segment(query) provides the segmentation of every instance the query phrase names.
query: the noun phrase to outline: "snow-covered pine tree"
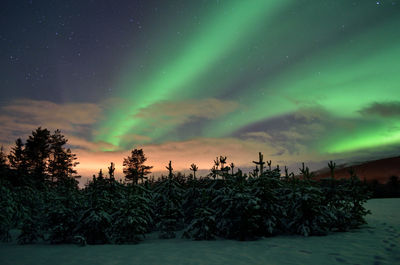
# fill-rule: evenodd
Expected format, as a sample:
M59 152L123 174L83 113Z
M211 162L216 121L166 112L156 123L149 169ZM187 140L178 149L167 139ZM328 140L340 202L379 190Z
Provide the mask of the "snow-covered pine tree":
M306 236L313 235L324 235L329 231L333 220L333 216L328 205L324 204L325 200L325 196L321 187L317 182L312 179L314 177L313 173L309 171L309 168L302 163L302 167L300 170L303 177L302 180L297 179L293 179L287 182L290 188L285 197L284 197L287 213L286 217L283 223L286 231Z
M213 184L217 183L217 180L212 180L209 182L203 182L202 188L200 182L196 182L196 192L189 193L190 196L196 196L192 198L193 205L189 206L192 211L190 213L190 217L186 216L184 217L190 221L190 222L184 231L183 237L188 238L192 238L196 240L212 240L217 237L216 216L215 209L212 208L212 203L213 199L218 195L217 191L214 185L210 185L212 181Z
M13 219L16 209L15 195L13 191L9 187L4 184L6 183L1 183L0 190L0 241L7 242L11 241L11 236L9 232L11 228L12 228L14 224Z
M259 236L270 236L276 234L279 226L279 222L284 215L285 211L281 196L282 192L282 187L283 185L280 179L280 171L278 168L273 170L263 170L259 177L254 179L249 183L251 186L251 193L255 195L260 201L260 215L261 215L258 232Z
M198 169L196 165L192 163L191 168L192 171L193 169L193 175L191 174L187 180L185 184L185 188L183 194L183 201L182 205L184 213L184 218L185 224L190 224L194 217L195 211L195 210L201 206L201 190L202 190L200 181L195 177L195 173Z
M121 185L117 182L104 177L100 173L98 178L94 178L94 181L90 182L89 183L83 192L84 194L84 203L80 215L78 223L74 231L75 235L84 237L89 244L100 244L112 242L111 234L112 224L112 215L116 210L116 202L121 199L122 195L116 185Z
M153 216L152 201L148 196L149 192L142 187L135 185L130 185L125 188L125 194L122 199L118 203L119 207L117 209L112 215L113 221L111 236L114 243L137 243L143 239L145 235L153 225Z
M45 227L49 235L48 239L52 244L63 243L74 243L75 230L79 221L79 213L82 211L83 199L82 193L78 189L74 179L66 179L63 181L57 182L57 185L49 192L45 209L45 221L46 219Z
M36 242L40 239L44 239L44 230L45 220L44 216L45 202L46 191L42 189L43 190L38 190L29 186L26 186L18 190L17 196L19 200L17 204L18 210L18 223L20 223L19 228L21 229L21 233L18 237L18 244L27 244Z
M357 228L361 225L366 223L364 216L370 213L370 211L366 210L363 205L367 200L370 196L370 192L369 192L367 187L358 177L354 169L350 167L349 171L350 177L344 184L341 188L345 190L345 195L344 197L346 201L346 205L344 207L344 211L351 216L349 216L349 228Z
M159 237L164 239L173 238L176 236L175 231L183 228L184 220L184 215L182 207L182 189L178 182L174 178L173 169L170 161L168 166L166 167L169 172L168 178L161 181L155 189L156 195L155 197L157 205L157 213L159 222L158 225L160 232Z
M188 238L193 238L196 240L211 240L215 239L217 235L216 220L215 211L209 207L205 206L204 207L200 207L195 210L193 218L191 222L185 230L182 236Z
M260 213L260 199L253 194L246 180L247 176L242 174L242 171L239 170L231 180L229 184L218 191L219 194L213 199L213 206L216 211L217 221L217 229L222 237L241 240L250 240L256 238L261 216Z

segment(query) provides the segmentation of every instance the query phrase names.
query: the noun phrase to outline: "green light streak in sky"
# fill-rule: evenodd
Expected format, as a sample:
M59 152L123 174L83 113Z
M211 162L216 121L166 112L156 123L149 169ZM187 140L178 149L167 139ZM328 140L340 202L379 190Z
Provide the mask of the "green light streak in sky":
M394 125L400 126L400 123L395 123L392 121L388 121L386 124L381 122L373 122L369 125L364 128L357 128L353 131L348 132L337 132L336 135L331 136L329 140L323 147L322 151L329 153L337 153L350 152L356 150L360 150L385 146L395 145L400 143L400 129L394 130L395 126Z
M364 2L350 10L351 4L347 1L309 1L304 2L281 1L237 1L225 3L225 7L205 14L208 22L194 29L195 33L182 41L171 38L167 50L162 44L156 45L158 49L173 54L151 60L157 62L143 77L123 79L118 85L124 93L119 96L129 102L113 108L100 125L95 140L107 142L121 148L127 147L121 137L131 134L145 135L158 142L171 139L170 135L177 129L175 125L157 126L154 122L135 116L143 109L163 101L182 101L190 99L213 98L235 100L242 106L236 111L206 122L199 137L225 137L255 123L295 112L302 108L319 106L337 121L362 120L367 123L357 127L350 133L339 125L320 137L317 144L309 146L322 153L339 153L400 143L400 132L392 128L389 122L368 121L359 111L375 102L385 102L400 99L400 76L397 72L400 68L400 51L400 22L397 5L386 9L386 14L375 3ZM265 69L258 73L259 68Z
M112 113L108 119L102 126L105 130L101 128L96 140L104 141L117 146L120 144L120 137L136 127L140 129L141 121L133 117L139 110L159 101L169 99L182 89L187 89L187 86L197 77L202 74L223 56L235 47L235 43L246 37L260 21L271 13L276 12L276 8L287 1L268 1L258 0L256 1L237 1L232 5L231 9L226 16L219 13L215 17L211 18L211 22L205 26L196 38L188 43L187 48L178 54L175 62L166 64L160 68L158 72L146 83L139 85L139 91L136 84L127 84L126 87L132 87L125 98L131 98L135 100L135 104L131 107L126 115L126 109Z
M400 76L397 72L400 67L400 62L392 58L400 58L400 34L397 33L400 26L399 20L388 20L383 26L374 28L358 36L352 36L352 45L350 50L347 41L322 52L296 65L272 81L248 90L252 93L243 94L240 101L246 106L252 106L244 113L235 113L209 124L207 128L207 137L215 136L222 137L240 128L261 120L293 112L302 107L306 107L315 104L322 106L333 115L344 118L356 117L360 116L359 110L371 103L390 101L395 98L400 99ZM354 138L348 135L335 141L341 147L334 150L347 150L344 145L353 150L370 147L373 141L376 145L387 142L388 137L381 134L375 134L369 131L368 136L360 137L357 144L350 145ZM398 142L398 132L392 132L391 143ZM335 149L328 149L328 153ZM381 131L387 128L382 126ZM391 40L386 40L389 35ZM259 91L265 91L263 95Z

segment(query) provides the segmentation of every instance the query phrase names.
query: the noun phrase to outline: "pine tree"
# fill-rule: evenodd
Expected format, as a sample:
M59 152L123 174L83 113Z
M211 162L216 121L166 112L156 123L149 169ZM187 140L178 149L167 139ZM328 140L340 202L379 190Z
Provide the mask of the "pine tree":
M263 160L263 155L260 151L259 154L259 161L253 161L254 164L256 164L257 174L258 176L258 172L260 172L260 175L264 174L263 173L263 171L265 163ZM258 169L257 165L258 166L261 168L258 170Z
M234 169L235 165L232 161L230 165L231 171L231 176L235 175L234 174Z
M183 220L184 214L182 208L182 190L180 185L174 178L173 170L171 160L166 168L167 168L169 172L168 178L161 182L159 186L155 188L157 193L155 199L157 203L158 212L157 213L160 220L159 224L160 233L159 237L165 239L173 238L176 236L175 231L182 227L183 227Z
M36 129L28 139L25 146L25 151L24 151L28 167L28 172L33 175L35 181L37 185L41 185L45 183L43 182L48 179L47 170L48 159L51 151L50 146L50 133L47 129L43 129L40 127Z
M29 184L31 184L29 178L27 178L28 173L27 170L27 162L25 156L24 145L20 137L15 142L15 146L11 148L10 154L8 156L9 166L11 170L11 174L9 175L13 178L9 180L13 185L14 186L21 186Z
M192 164L190 170L193 171L193 178L196 179L196 171L198 171L198 166L197 168L196 164Z
M21 139L22 138L18 138L15 143L15 145L8 156L8 159L10 164L10 168L15 170L19 173L26 173L27 165L26 166L26 161L24 153L24 145Z
M336 165L337 164L332 161L331 160L328 164L328 166L330 170L331 178L334 179L334 173Z
M195 209L194 216L193 220L185 230L182 236L188 238L193 238L196 240L212 240L216 238L217 231L216 224L215 211L209 207L205 206L206 207L200 207Z
M131 151L131 155L126 158L124 158L123 166L124 166L123 172L125 175L126 180L131 182L135 184L138 184L139 179L143 179L142 180L146 178L145 176L151 173L152 166L147 166L143 164L147 161L147 160L142 149L135 149Z
M15 215L16 209L15 196L13 191L4 185L0 185L0 210L1 208L0 215L0 241L8 242L11 241L11 236L9 232L10 230L13 226L13 216Z
M0 179L3 179L7 177L7 172L6 172L9 167L9 164L8 166L6 156L3 150L4 150L2 145L0 148Z
M230 180L227 186L219 190L218 189L218 194L213 200L212 205L215 206L217 219L216 226L219 234L224 237L233 239L246 240L253 239L257 236L257 232L259 229L260 217L260 199L253 194L248 184L247 175L241 173L243 172L239 170Z
M169 171L168 178L171 179L173 178L173 170L171 162L172 163L170 160L168 166L166 166L166 169Z
M16 197L19 199L20 209L18 209L18 213L20 216L20 226L21 232L18 238L18 244L28 244L36 242L40 239L44 239L44 234L45 212L45 208L46 204L44 198L48 195L44 191L45 189L40 190L30 186L27 186L20 190Z
M101 168L98 173L98 175L97 180L102 181L104 178L103 173Z
M0 168L4 168L8 167L7 162L6 156L4 152L4 148L2 145L0 148Z
M124 195L118 202L119 207L113 213L112 238L115 243L123 243L128 242L133 243L137 243L144 238L144 234L148 232L153 223L153 213L152 204L153 202L149 196L149 191L144 189L143 187L134 185L135 186L129 186L125 190Z
M219 161L220 161L220 165L221 165L220 171L223 177L230 169L229 166L225 166L227 158L226 156L220 156Z
M65 136L61 134L60 130L56 130L53 135L50 136L50 151L48 167L48 172L51 178L51 182L61 182L67 180L67 178L72 177L72 175L76 173L76 170L73 168L79 163L74 161L77 159L75 154L73 154L69 148L64 147L68 141Z
M108 172L110 179L114 179L114 176L115 166L113 162L111 162L109 167L108 168Z
M46 205L44 210L45 214L45 226L49 241L54 244L59 243L74 243L75 229L78 223L80 212L83 204L81 194L77 187L76 179L71 178L63 181L62 185L58 185L51 189L49 189L46 200ZM72 182L72 184L68 184L68 182Z

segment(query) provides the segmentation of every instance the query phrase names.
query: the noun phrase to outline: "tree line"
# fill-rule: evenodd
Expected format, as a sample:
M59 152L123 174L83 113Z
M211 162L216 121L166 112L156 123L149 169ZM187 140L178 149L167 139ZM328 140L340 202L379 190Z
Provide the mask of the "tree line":
M58 129L52 135L47 129L37 128L24 144L19 138L8 156L1 150L0 161L0 238L5 241L11 240L10 229L19 231L18 242L22 244L33 243L42 240L52 243L102 244L107 243L137 243L145 239L147 233L153 232L166 239L178 236L198 240L210 240L219 238L250 240L282 234L324 235L337 231L346 231L356 228L365 223L364 217L368 212L363 205L370 195L365 184L352 171L348 179L336 179L334 175L335 164L330 162L331 178L316 182L313 174L303 163L300 176L296 176L285 167L282 175L279 166L273 167L271 161L265 161L262 152L254 163L254 171L245 174L224 156L217 157L209 174L204 177L195 176L198 168L195 164L191 165L192 174L186 175L174 171L172 160L166 167L168 174L157 179L147 177L151 172L152 167L146 164L147 159L142 149L134 149L123 162L125 182L117 181L114 176L115 167L111 162L106 175L100 170L83 188L79 190L74 168L77 164L76 155L66 148L67 140Z

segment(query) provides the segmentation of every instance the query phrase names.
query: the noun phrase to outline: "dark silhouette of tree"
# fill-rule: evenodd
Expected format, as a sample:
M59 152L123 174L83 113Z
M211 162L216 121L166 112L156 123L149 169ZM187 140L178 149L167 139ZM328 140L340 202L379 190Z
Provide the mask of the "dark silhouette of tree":
M256 167L251 174L253 177L258 177L258 174L260 170L259 169L257 165L256 166Z
M173 172L172 163L170 160L168 166L166 166L166 168L169 172L168 176L170 180L171 179L173 178Z
M337 164L332 161L331 160L328 164L328 166L330 170L331 178L334 179L334 173L336 165Z
M144 177L152 172L150 170L154 167L152 166L147 166L143 164L147 161L147 160L142 149L135 149L131 151L131 155L126 158L124 158L123 166L124 166L123 172L127 181L130 181L135 184L138 184L139 179L142 179L142 181L147 177Z
M272 169L271 164L272 166L272 161L270 160L268 161L267 162L268 168L271 172Z
M70 177L74 174L76 174L76 170L73 168L79 163L74 161L77 159L75 154L73 154L69 148L65 148L65 146L68 141L65 136L61 134L60 130L56 130L53 135L51 135L49 140L50 146L50 150L48 168L48 172L51 178L51 182L56 182L63 181Z
M50 133L47 129L43 129L40 127L33 131L32 130L32 135L28 139L25 146L25 155L27 163L29 173L31 173L36 183L45 183L43 182L49 178L46 171L49 157L51 151L50 146Z
M196 164L192 164L190 170L193 171L193 178L196 179L196 171L198 171L198 168Z
M7 162L6 155L5 155L3 146L1 146L0 149L0 168L6 168L8 167Z
M288 179L293 179L295 176L293 172L291 172L289 173L288 169L285 165L284 169L285 173L285 180L288 181L290 180Z
M225 156L220 156L219 160L221 165L221 169L222 171L225 166L227 158L226 156L224 157Z
M211 173L208 175L211 176L214 180L219 176L220 172L219 168L220 162L220 161L218 157L217 156L215 161L214 159L214 165L211 170Z
M227 161L227 157L225 156L220 156L219 161L220 159L220 164L221 166L220 171L222 175L222 176L226 176L224 175L227 174L230 168L228 167L230 166L225 166L226 163L227 165L226 159Z
M302 164L302 168L299 168L300 171L302 176L303 176L303 179L307 181L311 181L315 176L313 172L310 172L309 168L303 163ZM350 171L351 179L353 179L354 171L352 171L353 169L351 167ZM271 168L271 161L267 161L269 168Z
M157 187L159 194L156 198L158 201L158 207L160 207L159 215L161 219L159 223L160 234L159 237L164 239L175 238L175 231L180 229L178 228L183 225L183 220L184 214L182 210L182 189L180 184L178 183L174 173L173 172L172 162L170 160L169 163L166 167L168 171L168 178L166 179Z
M114 179L114 176L115 166L113 162L111 162L110 166L108 168L108 172L110 179Z
M8 167L6 156L4 152L3 146L1 146L0 149L0 179L3 179L7 177L6 175L7 175L6 171L9 169L9 165Z
M386 185L388 190L387 192L390 197L399 197L400 195L400 188L399 177L395 175L394 175L390 177L389 180Z
M6 156L4 152L4 148L2 145L0 148L0 167L7 167L7 161Z
M256 164L256 170L254 171L258 172L256 174L257 177L259 171L261 176L262 175L264 171L264 167L265 163L263 160L263 155L260 151L259 153L259 161L253 161L254 164ZM260 168L259 170L257 166L261 167Z
M19 175L27 174L26 173L27 169L27 165L26 160L24 153L24 145L21 139L22 138L18 138L15 143L15 145L8 156L9 164L10 164L10 168L16 170Z
M218 157L217 157L215 161L214 159L214 164L217 171L219 169L220 161Z
M104 176L101 168L98 173L98 175L97 180L101 180L100 181L104 179Z

